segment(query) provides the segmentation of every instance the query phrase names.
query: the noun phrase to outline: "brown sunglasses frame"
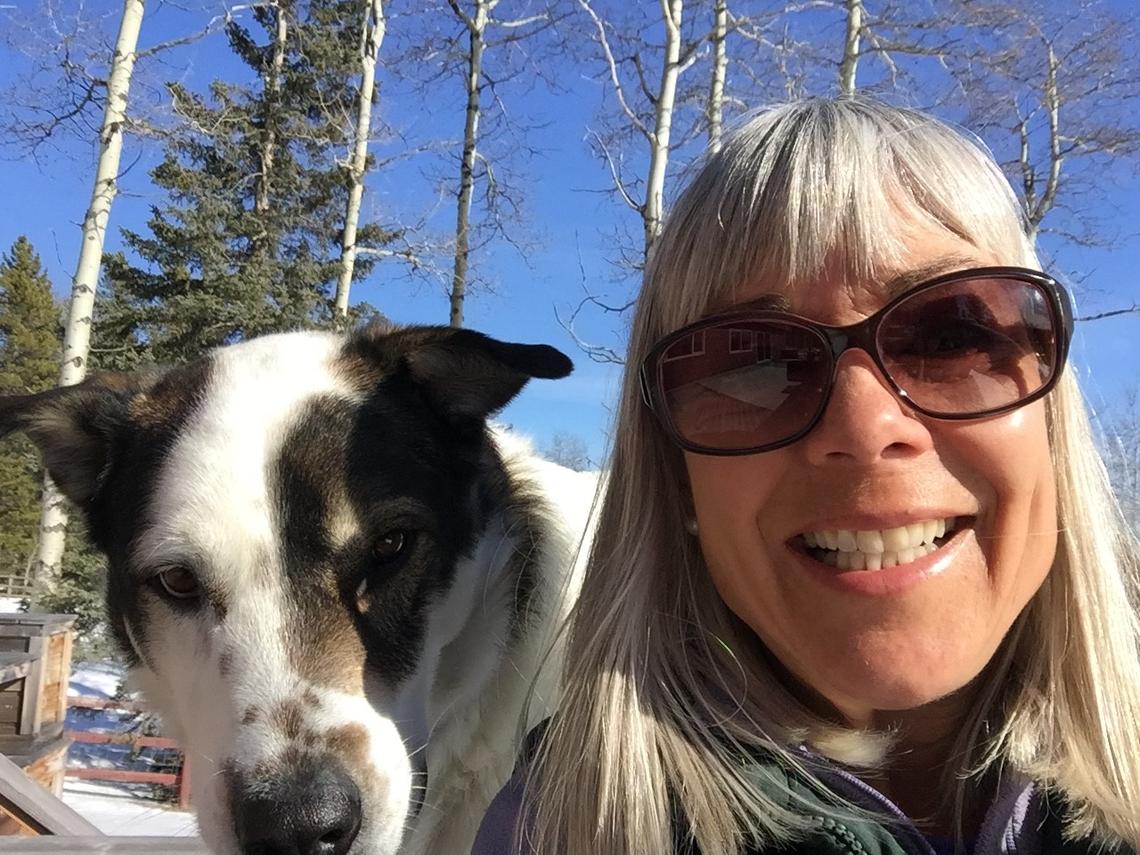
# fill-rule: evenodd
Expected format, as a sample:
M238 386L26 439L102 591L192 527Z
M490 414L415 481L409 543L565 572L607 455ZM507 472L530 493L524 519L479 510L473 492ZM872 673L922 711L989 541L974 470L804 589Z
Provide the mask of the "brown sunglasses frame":
M807 435L819 422L827 408L834 386L839 357L848 349L860 349L867 353L899 399L912 409L930 418L948 421L964 421L988 418L1018 409L1048 394L1063 373L1073 332L1073 309L1069 293L1051 276L1028 268L996 266L968 269L945 274L918 285L897 296L865 320L846 326L824 325L792 313L775 310L732 311L707 317L674 331L657 342L642 362L638 373L643 400L674 444L693 453L717 456L740 456L766 452L792 444ZM1050 377L1040 388L1024 398L1000 407L969 414L945 414L932 411L917 405L894 379L886 368L876 346L876 338L882 319L901 303L930 290L965 280L986 279L1010 279L1037 286L1045 295L1054 323L1057 345ZM676 428L665 402L662 373L662 356L676 342L699 331L728 322L773 320L804 329L822 341L831 361L827 374L829 379L816 412L803 428L790 437L771 443L740 449L723 449L704 446L686 440Z

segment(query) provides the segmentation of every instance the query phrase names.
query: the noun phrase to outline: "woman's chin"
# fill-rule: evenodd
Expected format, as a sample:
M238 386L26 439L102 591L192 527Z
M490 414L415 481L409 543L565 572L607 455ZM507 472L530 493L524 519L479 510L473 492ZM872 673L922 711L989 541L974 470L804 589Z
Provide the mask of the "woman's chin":
M862 669L858 673L836 682L824 695L844 719L856 727L878 728L884 719L889 720L896 714L928 707L957 696L975 675L966 674L958 678L932 669L924 672L895 673Z

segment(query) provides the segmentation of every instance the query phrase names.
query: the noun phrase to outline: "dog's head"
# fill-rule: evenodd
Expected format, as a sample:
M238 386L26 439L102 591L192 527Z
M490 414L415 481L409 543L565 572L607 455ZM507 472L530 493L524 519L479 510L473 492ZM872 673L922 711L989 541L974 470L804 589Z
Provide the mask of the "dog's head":
M459 632L481 594L478 581L462 580L502 486L501 465L484 423L533 377L564 377L571 362L554 348L503 343L470 331L433 328L373 329L346 338L320 333L280 334L224 348L178 369L95 378L75 387L0 401L0 434L22 429L39 445L52 478L87 518L91 537L107 557L109 623L144 687L184 742L194 768L193 793L203 834L213 849L225 853L393 853L416 806L415 783L438 654Z

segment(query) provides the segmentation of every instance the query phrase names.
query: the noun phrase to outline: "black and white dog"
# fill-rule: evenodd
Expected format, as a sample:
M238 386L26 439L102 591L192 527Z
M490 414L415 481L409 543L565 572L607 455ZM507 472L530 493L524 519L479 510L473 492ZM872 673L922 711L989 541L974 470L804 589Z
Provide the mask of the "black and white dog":
M94 378L78 386L0 401L0 435L22 430L39 445L52 478L86 517L91 537L108 558L108 619L137 680L189 753L201 833L215 853L253 855L462 855L468 851L482 813L511 770L521 734L552 700L554 673L539 666L577 583L573 566L597 480L538 459L522 441L489 429L486 420L532 379L568 375L572 363L553 347L504 343L465 329L372 327L345 338L313 331L271 336L220 349L182 368ZM529 722L520 719L529 686L545 670Z

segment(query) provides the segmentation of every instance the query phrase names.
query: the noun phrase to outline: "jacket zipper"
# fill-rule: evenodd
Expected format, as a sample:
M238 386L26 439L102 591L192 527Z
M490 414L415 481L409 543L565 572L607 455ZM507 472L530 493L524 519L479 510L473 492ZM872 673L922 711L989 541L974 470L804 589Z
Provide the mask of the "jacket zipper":
M843 769L830 765L821 765L821 758L801 746L800 750L811 762L813 769L824 784L838 795L859 806L886 814L898 821L888 830L906 855L937 855L934 849L912 822L896 805L874 788Z

